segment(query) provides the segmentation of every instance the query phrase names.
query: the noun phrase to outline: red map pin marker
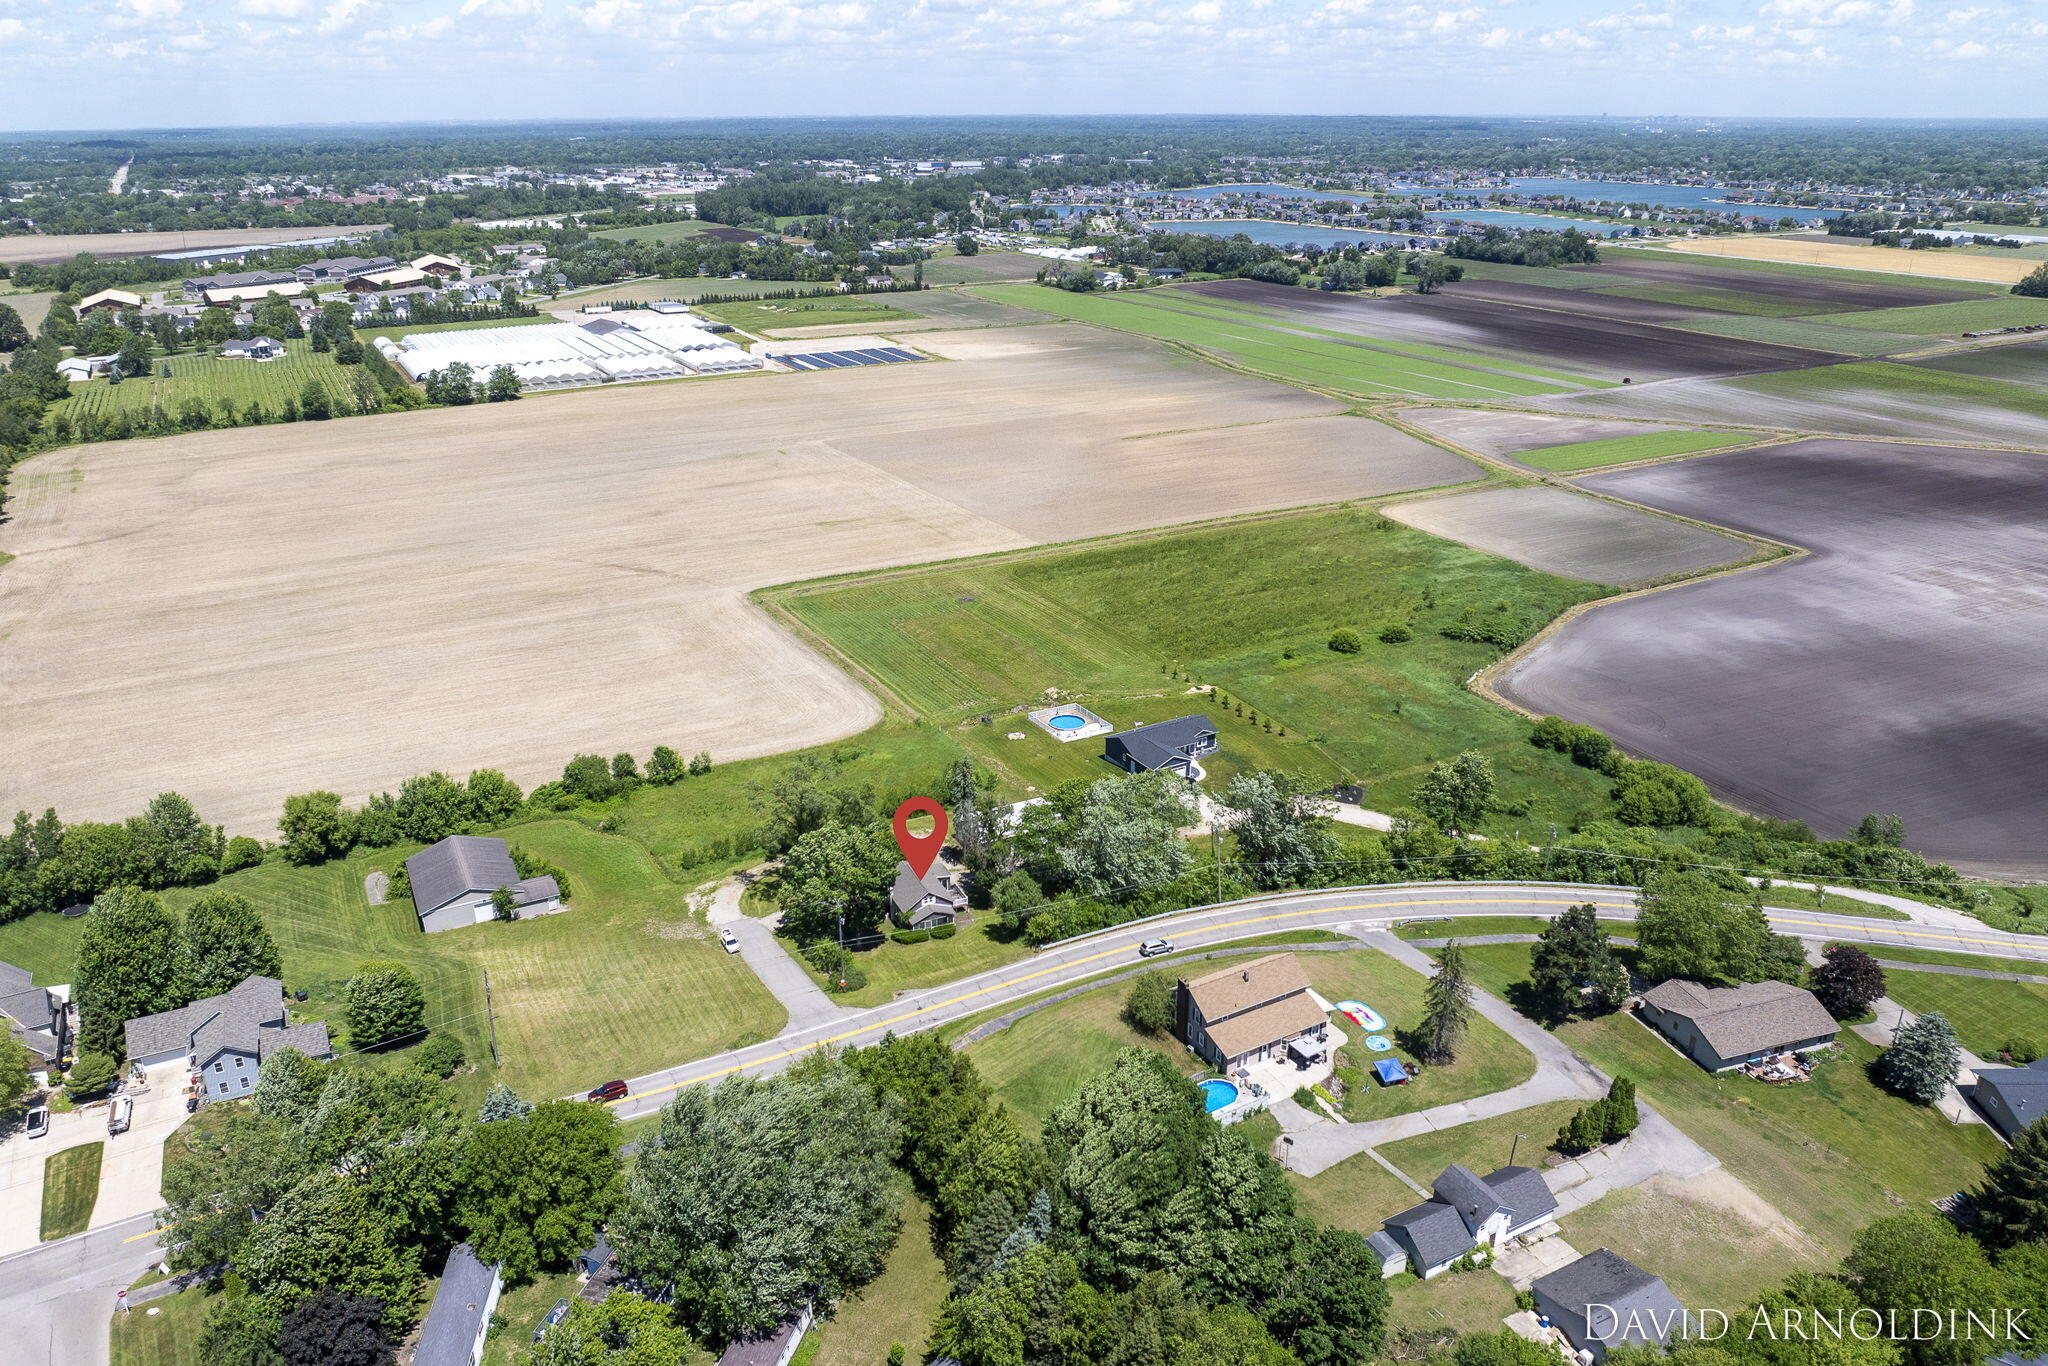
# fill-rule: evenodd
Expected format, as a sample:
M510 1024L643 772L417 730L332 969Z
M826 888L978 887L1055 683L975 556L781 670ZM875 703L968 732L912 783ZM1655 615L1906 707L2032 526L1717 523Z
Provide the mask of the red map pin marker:
M922 880L935 861L948 833L948 815L943 805L930 798L917 797L905 800L893 815L893 832L900 851L914 875ZM928 813L934 826L929 834L922 836L913 835L909 827L909 818L916 813Z

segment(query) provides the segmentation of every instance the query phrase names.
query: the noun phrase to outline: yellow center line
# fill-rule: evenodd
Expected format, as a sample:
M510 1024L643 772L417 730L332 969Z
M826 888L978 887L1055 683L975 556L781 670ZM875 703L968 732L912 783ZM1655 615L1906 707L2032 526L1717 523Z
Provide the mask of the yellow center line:
M925 1017L933 1011L1128 952L1128 944L983 987L881 1021L870 1023L758 1059L737 1063L656 1088L623 1096L608 1106L659 1095L788 1058ZM1362 903L1327 906L1250 917L1192 929L1188 933L1206 933L1298 918L1372 910L1404 912L1411 908L1434 906L1533 906L1549 904L1535 897L1467 899ZM2018 954L2024 947L2004 941L1901 928L1884 933L1949 942L1993 945ZM1843 932L1863 928L1782 916L1775 923ZM1634 910L1634 900L1627 902L1590 902L1597 907Z

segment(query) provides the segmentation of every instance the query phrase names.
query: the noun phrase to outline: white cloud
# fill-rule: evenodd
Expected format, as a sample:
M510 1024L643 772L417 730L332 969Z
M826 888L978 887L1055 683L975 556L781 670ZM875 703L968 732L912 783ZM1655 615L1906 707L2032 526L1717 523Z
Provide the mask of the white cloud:
M488 17L515 17L538 16L543 12L540 0L464 0L459 13L465 16L478 14Z
M245 15L262 18L290 19L299 17L308 9L308 0L238 0L237 9Z
M368 8L368 0L332 0L316 26L317 33L334 34L341 30Z
M182 0L123 0L124 7L137 18L147 21L165 20L176 17L183 9Z

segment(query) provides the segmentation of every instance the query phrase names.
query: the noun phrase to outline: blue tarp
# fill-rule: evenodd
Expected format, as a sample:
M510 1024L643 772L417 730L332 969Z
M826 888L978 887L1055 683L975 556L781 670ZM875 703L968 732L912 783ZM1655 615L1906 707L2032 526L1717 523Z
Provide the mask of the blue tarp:
M1389 1086L1405 1082L1410 1079L1401 1062L1395 1059L1384 1059L1373 1062L1374 1070L1381 1084Z

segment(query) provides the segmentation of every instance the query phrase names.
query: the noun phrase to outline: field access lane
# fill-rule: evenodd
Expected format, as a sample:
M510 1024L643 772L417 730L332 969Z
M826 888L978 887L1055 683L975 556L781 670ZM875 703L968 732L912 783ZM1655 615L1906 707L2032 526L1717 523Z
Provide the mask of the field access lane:
M1029 960L920 992L822 1025L793 1030L765 1043L708 1057L635 1079L628 1096L613 1106L620 1119L653 1114L675 1091L734 1075L769 1075L814 1048L870 1045L889 1032L903 1034L936 1028L1137 963L1136 946L1150 938L1169 937L1182 950L1201 949L1297 929L1377 930L1416 918L1516 915L1554 916L1570 905L1591 902L1605 918L1633 918L1636 894L1633 888L1542 883L1412 883L1408 884L1289 893L1188 911L1124 925L1048 948ZM1968 929L1789 910L1767 912L1776 931L1808 939L1838 939L2048 961L2048 942L1985 928Z

